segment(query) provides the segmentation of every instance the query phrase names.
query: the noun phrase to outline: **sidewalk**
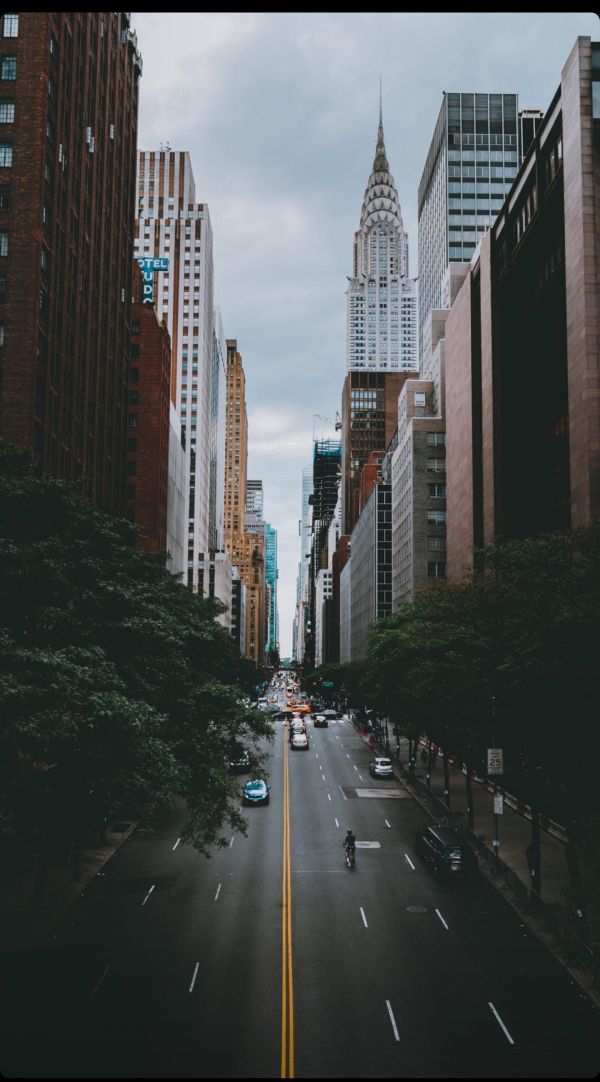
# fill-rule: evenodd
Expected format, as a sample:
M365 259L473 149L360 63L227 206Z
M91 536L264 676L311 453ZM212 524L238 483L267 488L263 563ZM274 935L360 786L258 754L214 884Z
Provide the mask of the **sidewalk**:
M389 755L399 767L398 775L411 794L434 819L450 818L453 826L465 831L480 855L480 870L518 913L520 917L564 966L571 976L596 1003L600 1005L600 991L591 967L584 958L565 958L557 932L559 909L566 906L570 882L564 844L559 825L546 820L547 829L540 829L542 904L537 911L530 897L531 879L526 857L526 849L531 840L531 822L526 816L525 806L516 802L514 809L504 799L502 815L498 815L499 867L495 866L493 846L494 828L493 793L483 780L472 782L474 833L468 832L466 782L461 763L449 759L449 813L443 801L444 781L443 756L439 755L427 786L427 764L421 763L419 753L413 774L409 771L408 739L401 738L398 758L383 745L370 743L370 735L363 732L363 741L379 754Z
M63 865L48 868L42 903L39 907L34 907L34 874L30 872L9 883L3 882L0 888L0 950L4 952L35 948L48 936L53 925L60 919L107 861L137 827L137 822L114 823L113 830L106 830L107 844L93 848L82 849L80 855L80 872L78 881L73 881L70 867ZM115 827L124 828L118 831Z

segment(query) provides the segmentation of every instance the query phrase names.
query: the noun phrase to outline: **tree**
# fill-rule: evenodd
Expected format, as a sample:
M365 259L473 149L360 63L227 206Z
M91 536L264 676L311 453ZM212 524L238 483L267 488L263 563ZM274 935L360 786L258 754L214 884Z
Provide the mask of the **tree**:
M175 796L185 796L190 814L188 836L202 853L226 841L220 836L224 822L243 830L237 785L226 770L244 740L253 743L252 765L257 768L264 759L255 743L272 732L262 714L245 707L241 699L243 668L229 633L214 620L223 606L193 595L164 570L164 558L135 550L135 528L125 521L91 507L72 485L34 476L27 453L0 441L0 782L0 847L6 858L25 853L43 863L68 841L64 827L69 820L86 825L116 814L150 815Z

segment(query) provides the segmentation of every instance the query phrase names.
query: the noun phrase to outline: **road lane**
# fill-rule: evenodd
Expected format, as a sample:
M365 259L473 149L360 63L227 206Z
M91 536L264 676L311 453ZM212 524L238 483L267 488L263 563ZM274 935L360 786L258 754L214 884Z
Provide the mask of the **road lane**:
M309 727L310 751L288 751L290 795L290 865L284 878L284 757L288 730L278 722L270 769L271 805L246 809L250 832L207 860L178 840L185 813L177 808L159 831L133 834L63 921L47 950L33 957L12 958L2 1014L4 1073L16 1077L120 1077L315 1078L594 1077L600 1063L599 1016L483 877L472 885L438 883L413 851L414 831L428 819L412 798L357 797L356 790L397 790L399 782L366 778L371 754L350 723L331 723L327 730ZM358 848L355 870L346 868L341 841L349 826L360 841L379 843L379 848ZM282 1028L283 986L287 997L286 1023Z

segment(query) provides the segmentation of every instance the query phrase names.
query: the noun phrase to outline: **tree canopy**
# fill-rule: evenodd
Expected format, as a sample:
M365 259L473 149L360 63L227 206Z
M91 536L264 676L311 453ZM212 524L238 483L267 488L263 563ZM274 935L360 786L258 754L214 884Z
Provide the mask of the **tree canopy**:
M237 785L228 772L228 761L238 756L241 743L249 744L254 768L264 760L255 743L272 732L263 714L244 705L251 678L227 630L215 621L222 608L220 602L197 598L164 569L164 557L135 549L135 526L93 507L72 485L35 476L26 453L0 442L0 826L0 845L5 857L22 853L39 857L60 841L67 820L146 815L178 796L186 800L190 816L185 835L203 854L219 843L224 824L244 830Z

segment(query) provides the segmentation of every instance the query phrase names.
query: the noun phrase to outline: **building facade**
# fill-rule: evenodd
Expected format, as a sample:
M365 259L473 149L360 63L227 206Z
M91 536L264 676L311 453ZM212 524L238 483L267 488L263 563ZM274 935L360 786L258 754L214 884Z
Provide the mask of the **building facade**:
M277 530L267 523L265 534L266 541L265 574L268 593L268 616L267 651L279 651L279 624L277 590L278 573L277 554Z
M1 16L2 72L0 111L0 433L15 443L32 449L37 467L45 475L79 481L86 495L95 505L124 515L126 506L127 388L130 354L135 162L138 114L138 88L142 64L128 13L28 12Z
M264 522L260 521L260 528L253 532L245 529L248 430L243 361L235 339L227 339L225 477L225 546L231 564L237 568L245 590L245 655L258 663L262 663L266 638L266 599Z
M381 112L381 108L375 156L363 201L359 228L354 235L353 258L353 273L347 289L347 370L418 371L417 316L417 296L416 281L408 278L408 237L404 229L398 196L386 155Z
M188 479L187 508L187 584L197 592L199 584L199 569L210 549L211 433L211 381L214 364L213 252L212 231L208 207L196 201L194 177L188 152L176 152L167 147L154 151L140 151L138 155L136 254L141 259L160 258L168 260L168 267L157 275L154 285L154 300L159 318L165 320L170 333L174 363L172 367L171 396L181 420L181 432L186 452Z
M392 614L392 598L391 485L380 482L374 486L351 536L351 557L349 563L351 580L350 589L350 660L356 660L366 656L368 629L374 620Z
M448 575L459 579L473 564L473 548L501 537L531 536L546 530L583 525L600 514L600 451L599 308L600 250L598 245L600 212L600 44L581 36L576 42L561 73L561 81L496 222L472 263L446 324L446 392L448 495Z
M405 382L410 377L410 372L372 372L350 371L345 377L342 399L342 431L343 465L341 515L342 532L350 535L358 518L361 474L362 469L372 452L384 453L397 427L398 396Z
M445 93L419 186L418 199L419 231L419 332L421 340L430 310L442 308L442 284L448 263L470 261L477 244L499 212L506 194L513 183L521 156L520 135L530 131L518 124L518 95L514 93Z
M171 352L169 335L165 324L158 323L153 307L142 303L142 286L139 268L134 266L134 301L132 305L131 334L131 365L129 371L127 469L127 518L139 527L137 542L139 547L148 551L163 552L167 549L167 524L169 465Z

